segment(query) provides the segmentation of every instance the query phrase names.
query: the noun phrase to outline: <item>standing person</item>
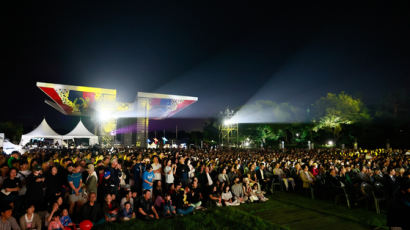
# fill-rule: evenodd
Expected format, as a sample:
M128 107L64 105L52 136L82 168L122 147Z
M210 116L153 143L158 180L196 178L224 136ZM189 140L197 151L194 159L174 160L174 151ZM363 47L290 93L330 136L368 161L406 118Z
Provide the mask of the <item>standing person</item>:
M18 207L17 203L21 203L19 201L18 193L20 189L21 184L20 180L16 177L17 175L17 169L13 168L12 167L9 171L9 177L4 180L1 191L2 200L5 204L6 203L14 202L16 208L17 207Z
M145 170L145 166L142 161L141 163L142 156L140 155L138 155L136 162L132 169L133 174L135 191L137 191L138 194L141 194L142 190L142 177L143 173Z
M184 157L180 157L179 160L179 164L177 165L176 174L177 177L182 184L183 187L187 186L189 182L189 177L188 172L189 174L189 168L185 163Z
M17 178L19 178L22 187L21 188L19 192L19 196L22 197L24 197L27 191L26 182L27 177L32 173L29 169L29 165L27 160L25 159L21 159L20 162L20 169L17 175ZM1 188L1 184L0 186Z
M210 174L209 168L210 167L206 166L204 172L200 175L199 180L199 181L201 184L202 193L204 196L204 202L207 202L209 198L209 194L211 193L211 186L215 185Z
M174 164L172 164L172 160L170 159L168 159L167 162L167 164L164 171L165 175L166 190L168 191L170 185L174 183L174 176L176 172L176 165Z
M88 164L87 169L88 175L85 182L85 187L87 194L91 194L89 193L93 192L97 194L97 182L98 180L96 172L94 170L94 165L92 164Z
M156 155L153 159L153 163L151 165L153 169L154 175L154 181L161 181L162 167L157 156Z
M63 182L62 182L60 177L58 173L58 169L56 166L52 166L47 174L46 173L45 180L45 185L46 189L45 194L45 198L47 202L50 202L54 200L59 196L61 195Z
M108 167L107 170L109 170L111 175L112 180L115 186L111 194L113 194L117 197L119 189L120 189L120 179L122 175L122 172L118 163L118 159L114 158L111 163L111 167Z
M78 207L79 206L83 203L82 190L82 186L83 184L82 180L81 167L78 163L76 163L71 174L69 174L67 179L71 190L69 198L69 212L71 216L77 203Z
M99 198L100 196L99 194L101 193L101 195L104 199L105 200L106 195L109 194L115 194L116 188L116 186L113 178L110 171L109 170L105 170L107 171L104 171L104 175L103 177L102 184L100 185L102 188L102 192L96 195L98 195Z
M36 210L40 211L44 210L45 207L43 207L44 201L44 196L43 191L45 178L42 174L42 168L38 165L36 165L33 170L33 172L27 179L27 192L26 201L30 204L34 204L36 209Z
M149 190L152 194L153 183L154 175L151 164L146 166L146 170L143 174L142 180L142 186L143 190Z

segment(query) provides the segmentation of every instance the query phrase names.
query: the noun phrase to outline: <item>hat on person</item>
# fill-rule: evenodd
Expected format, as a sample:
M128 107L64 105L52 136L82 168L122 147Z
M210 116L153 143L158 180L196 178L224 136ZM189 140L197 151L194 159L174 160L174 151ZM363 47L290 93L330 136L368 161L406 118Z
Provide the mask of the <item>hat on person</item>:
M104 177L106 177L110 176L111 172L110 174L110 171L106 170L104 173Z

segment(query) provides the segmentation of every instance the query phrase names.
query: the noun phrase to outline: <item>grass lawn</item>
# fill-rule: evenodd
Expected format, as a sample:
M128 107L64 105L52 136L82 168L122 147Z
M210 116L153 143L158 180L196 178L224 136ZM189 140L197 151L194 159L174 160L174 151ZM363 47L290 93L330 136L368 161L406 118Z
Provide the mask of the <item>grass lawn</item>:
M365 210L361 208L357 208L349 209L341 204L336 206L332 201L312 200L310 198L296 194L280 192L270 197L269 201L265 203L245 205L238 207L241 209L253 215L259 216L263 219L290 229L330 229L334 230L341 229L389 229L386 225L386 215L377 215L374 210Z
M245 229L286 229L274 223L264 220L261 218L250 214L238 208L230 207L225 207L223 208L216 208L205 211L196 212L195 214L182 217L166 218L154 221L132 220L128 222L109 224L105 224L97 227L96 229L107 230L144 229L193 229L197 230L204 229L238 229L236 230Z
M340 205L336 206L331 201L312 200L307 197L296 194L286 193L277 193L271 196L269 202L254 204L245 204L238 207L230 207L216 208L205 211L198 211L195 215L191 215L166 219L161 219L157 221L150 221L134 220L127 222L100 225L96 228L105 230L134 229L228 229L292 229L330 229L334 230L341 229L388 229L386 226L386 217L383 215L378 215L373 211L369 211L361 209L348 209Z

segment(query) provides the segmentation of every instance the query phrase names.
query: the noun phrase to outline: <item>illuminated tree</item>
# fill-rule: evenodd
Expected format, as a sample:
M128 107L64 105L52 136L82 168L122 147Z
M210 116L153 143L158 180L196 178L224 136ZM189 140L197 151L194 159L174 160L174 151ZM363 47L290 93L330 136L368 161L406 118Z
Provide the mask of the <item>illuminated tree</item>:
M353 124L358 122L370 120L370 116L364 104L360 99L356 99L349 95L343 92L336 94L328 93L326 97L320 98L316 103L312 105L311 113L313 121L315 125L313 129L314 131L323 130L332 130L333 135L337 139L339 135L342 130L343 125L348 125Z

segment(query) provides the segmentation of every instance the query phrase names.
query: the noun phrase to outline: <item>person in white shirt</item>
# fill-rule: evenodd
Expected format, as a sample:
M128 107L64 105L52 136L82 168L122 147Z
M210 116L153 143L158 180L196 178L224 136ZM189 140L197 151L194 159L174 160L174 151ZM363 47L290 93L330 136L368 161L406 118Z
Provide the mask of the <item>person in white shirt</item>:
M210 169L209 171L209 167L207 167L205 168L205 172L207 179L207 186L209 186L213 185L213 182L211 177L209 173Z
M234 200L232 199L233 197L231 192L230 189L229 185L226 185L223 192L222 193L222 199L225 205L228 206L239 206L240 204L241 203L237 200Z
M159 160L157 156L155 156L153 160L153 163L151 164L153 169L154 175L154 180L161 180L162 168L161 163L160 165Z
M280 168L280 164L276 162L275 167L273 170L273 173L274 175L279 177L283 182L284 186L285 184L286 191L288 191L289 186L289 182L292 186L293 190L295 189L295 183L293 178L291 177L287 177L285 172Z
M168 189L169 185L174 183L174 175L176 171L176 165L174 164L172 164L172 160L169 159L167 162L167 164L164 170L165 176L165 182L167 186Z
M218 176L218 178L219 182L227 184L229 184L229 179L227 174L226 173L226 168L223 168L221 173Z
M19 194L20 196L24 196L25 195L27 190L26 183L26 179L32 172L28 169L29 167L28 161L26 160L21 160L20 163L20 168L19 172L18 172L16 177L19 178L22 184L22 188L20 189Z

